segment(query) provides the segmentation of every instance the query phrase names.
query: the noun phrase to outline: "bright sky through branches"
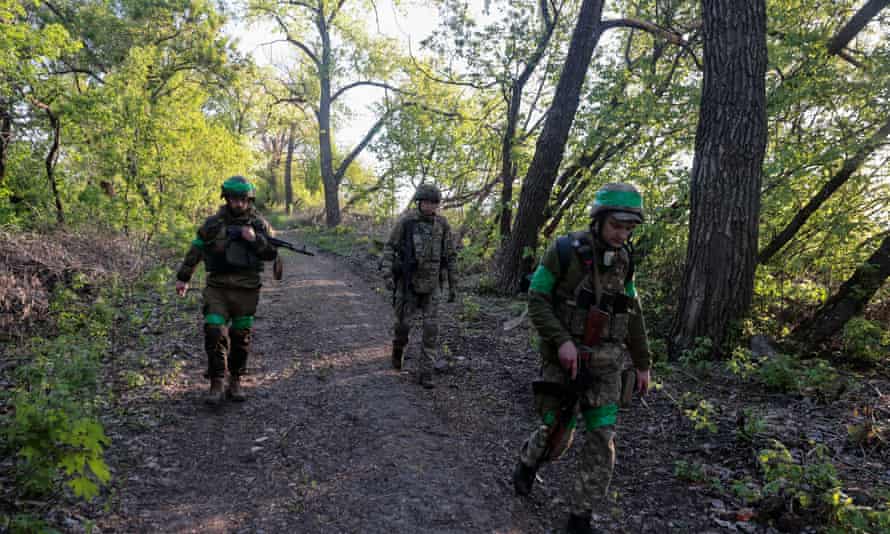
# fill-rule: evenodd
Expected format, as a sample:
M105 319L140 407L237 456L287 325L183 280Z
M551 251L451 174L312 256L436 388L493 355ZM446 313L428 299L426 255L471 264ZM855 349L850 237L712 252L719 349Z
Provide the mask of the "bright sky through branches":
M410 48L416 53L419 49L419 42L431 34L438 25L438 10L425 2L402 2L397 8L391 0L384 0L376 3L376 17L368 18L368 29L372 32L377 31L383 35L397 39L406 53ZM284 64L290 62L297 51L290 45L279 41L282 35L276 33L274 25L268 24L256 24L249 26L242 23L235 23L229 32L239 41L239 48L242 52L252 55L260 65ZM382 90L368 87L350 90L348 104L353 116L349 122L338 127L337 142L349 149L358 143L376 119L369 107L382 96ZM373 154L365 150L361 158L366 164L373 164ZM485 0L472 1L474 11L482 12Z

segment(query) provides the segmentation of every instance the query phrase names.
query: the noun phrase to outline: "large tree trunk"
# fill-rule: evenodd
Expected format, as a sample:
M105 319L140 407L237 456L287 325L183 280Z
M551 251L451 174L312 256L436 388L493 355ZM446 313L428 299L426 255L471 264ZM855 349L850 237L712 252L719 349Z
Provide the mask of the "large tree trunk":
M691 200L691 218L685 271L679 295L679 305L673 324L670 342L672 355L692 347L700 336L710 338L716 350L720 351L731 323L747 314L753 297L753 281L756 267L762 169L767 136L765 81L767 61L765 0L703 0L704 78L690 190Z
M890 119L857 151L854 156L844 161L842 167L794 217L790 223L766 245L759 255L759 263L766 263L783 247L789 242L810 217L814 213L830 198L832 194L848 181L868 158L880 147L890 134Z
M296 138L296 124L291 124L289 129L285 168L284 173L285 205L286 214L290 215L293 202L292 165Z
M861 313L869 301L890 276L890 232L884 238L880 246L863 265L856 269L853 275L839 289L812 317L800 324L793 333L793 337L806 344L815 345L823 342L837 334L852 317Z
M566 60L555 92L554 99L537 142L534 156L522 186L517 213L510 236L502 244L498 256L497 288L503 293L512 294L518 290L523 273L522 268L523 253L528 249L536 249L538 232L546 220L545 211L558 170L564 154L566 141L579 104L581 89L595 48L601 34L602 0L583 0L572 36Z
M319 68L319 78L320 86L319 105L317 116L319 131L320 167L324 191L326 223L327 227L336 227L341 221L341 214L339 202L339 191L340 181L334 169L331 129L331 106L332 102L331 81L331 72L333 68L333 60L330 37L325 16L324 9L318 9L316 16L316 24L321 40L321 58Z

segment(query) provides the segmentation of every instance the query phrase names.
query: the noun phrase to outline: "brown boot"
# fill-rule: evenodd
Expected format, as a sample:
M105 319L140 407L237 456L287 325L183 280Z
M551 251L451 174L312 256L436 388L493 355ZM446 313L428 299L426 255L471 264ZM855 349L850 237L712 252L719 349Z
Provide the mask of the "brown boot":
M221 404L224 400L225 396L224 391L224 383L223 378L211 378L211 382L210 389L205 398L205 403L215 406Z
M398 347L394 345L392 351L392 365L394 369L398 370L402 370L404 347Z
M226 397L230 400L236 402L243 402L247 400L241 388L239 375L230 375L228 388L226 392Z

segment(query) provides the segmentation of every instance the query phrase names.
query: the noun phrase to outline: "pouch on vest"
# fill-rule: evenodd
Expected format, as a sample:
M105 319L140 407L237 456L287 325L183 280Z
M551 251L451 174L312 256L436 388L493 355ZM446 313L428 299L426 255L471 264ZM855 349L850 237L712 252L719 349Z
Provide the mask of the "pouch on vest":
M236 269L254 269L260 265L260 261L256 253L248 242L241 238L241 226L229 226L227 229L227 237L225 251L226 262Z
M416 225L414 229L411 241L413 242L415 256L417 263L417 268L411 279L412 290L417 294L428 294L434 292L438 286L440 255L438 251L438 245L435 241L432 229L428 229L426 225Z

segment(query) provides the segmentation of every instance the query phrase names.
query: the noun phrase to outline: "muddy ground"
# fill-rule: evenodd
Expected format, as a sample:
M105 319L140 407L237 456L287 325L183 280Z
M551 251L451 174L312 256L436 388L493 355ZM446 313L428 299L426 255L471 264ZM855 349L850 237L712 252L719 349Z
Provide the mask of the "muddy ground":
M564 522L580 433L572 450L559 463L545 466L530 497L515 497L510 478L519 445L535 425L530 384L539 368L525 322L513 328L522 301L488 298L441 305L441 339L450 367L432 391L413 384L414 357L419 349L419 327L414 330L404 371L392 370L389 359L391 307L368 258L347 259L325 253L310 257L286 254L285 280L265 282L256 323L255 343L246 384L249 402L210 409L200 401L206 387L198 299L182 305L183 318L153 351L171 371L158 388L123 388L105 422L113 444L108 455L115 481L99 502L71 513L64 521L73 533L94 522L93 532L238 533L531 533L558 532ZM714 480L736 480L755 469L754 454L734 437L738 411L753 398L727 379L714 378L705 384L679 375L619 414L617 467L608 498L597 504L593 524L603 532L776 532L776 527L756 522L756 511L712 486ZM718 434L701 433L683 415L677 398L682 388L706 388L721 398ZM814 414L849 408L817 406L805 398L763 399L781 405L791 436L806 435L805 421ZM842 449L858 485L889 484L890 475L884 459ZM714 470L697 482L675 475L678 459ZM813 526L791 524L791 530L813 531ZM879 461L880 469L868 468L867 461Z

